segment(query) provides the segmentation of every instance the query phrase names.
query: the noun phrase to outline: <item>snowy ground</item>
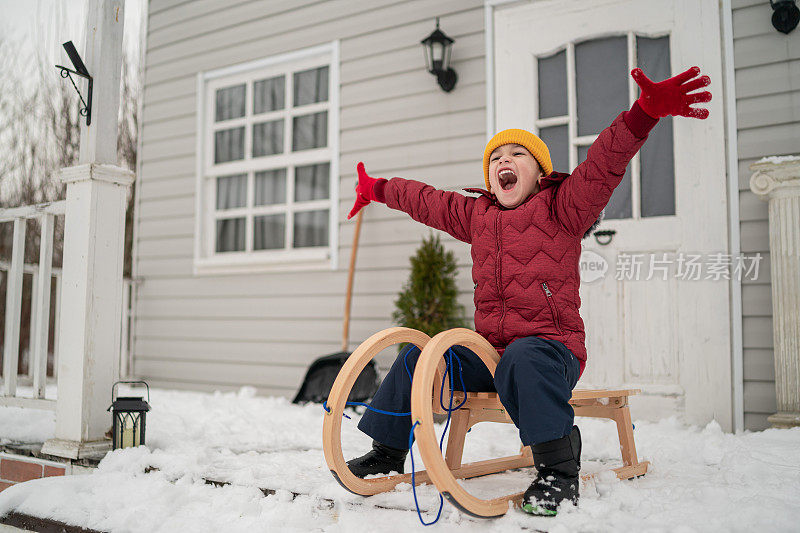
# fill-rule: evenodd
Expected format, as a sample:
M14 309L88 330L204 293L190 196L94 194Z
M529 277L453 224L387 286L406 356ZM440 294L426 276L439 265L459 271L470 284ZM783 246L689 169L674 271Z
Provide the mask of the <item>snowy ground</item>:
M104 531L404 531L420 528L409 484L392 493L363 498L347 493L332 478L323 459L321 439L323 412L319 405L295 406L282 399L257 397L247 387L236 394L204 394L153 389L147 423L147 446L110 453L92 475L42 479L17 485L0 493L0 516L11 510ZM580 506L563 508L556 518L537 518L514 510L497 520L479 520L461 514L446 502L441 520L433 527L440 531L507 531L511 530L584 531L749 531L766 528L771 531L797 531L800 514L800 428L725 435L714 421L703 428L687 426L671 418L655 423L635 421L635 436L640 459L652 462L650 472L642 478L623 482L608 472L582 485ZM583 437L582 471L598 472L619 459L617 432L611 421L577 418ZM53 435L55 413L0 407L0 442L42 442ZM514 454L519 448L514 426L487 423L476 426L467 438L465 461ZM533 474L527 470L466 481L465 486L478 496L489 497L525 490ZM357 431L354 421L344 421L343 445L346 457L359 455L369 448L369 440ZM439 502L436 491L427 485L417 490L426 520L432 520ZM230 486L216 487L203 483L203 478L231 482ZM275 489L277 494L265 498L259 488ZM149 466L159 470L144 473Z

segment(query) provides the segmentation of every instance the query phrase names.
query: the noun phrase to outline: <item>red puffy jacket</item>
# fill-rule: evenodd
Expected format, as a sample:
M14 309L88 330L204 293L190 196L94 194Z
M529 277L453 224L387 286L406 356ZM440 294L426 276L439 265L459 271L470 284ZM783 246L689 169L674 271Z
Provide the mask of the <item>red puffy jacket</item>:
M608 128L603 130L588 150L587 158L570 174L553 172L540 180L541 190L513 209L506 208L497 202L495 195L481 189L468 188L464 191L481 193L479 197L467 197L456 192L439 190L418 181L394 178L385 183L381 195L389 207L407 212L414 219L472 245L475 316L475 329L502 354L507 345L519 338L533 335L562 342L580 360L580 374L585 369L586 357L584 324L579 313L579 262L582 236L593 224L623 177L627 165L642 145L656 120L645 115L635 103L631 110L619 114Z

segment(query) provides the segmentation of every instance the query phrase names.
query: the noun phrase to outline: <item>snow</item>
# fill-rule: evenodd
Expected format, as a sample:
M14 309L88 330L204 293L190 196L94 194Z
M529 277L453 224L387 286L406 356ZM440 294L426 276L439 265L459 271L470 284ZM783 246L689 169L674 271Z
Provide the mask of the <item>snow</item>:
M53 437L55 430L55 411L32 409L26 409L14 407L1 407L0 412L0 444L21 443L41 443ZM16 390L16 397L33 398L33 388L21 386ZM56 399L56 386L53 384L46 387L45 398L50 399Z
M17 407L1 407L0 412L0 444L21 443L41 443L53 437L55 429L55 411L25 409Z
M766 162L774 164L780 164L785 162L796 161L800 161L800 156L796 155L787 155L783 156L768 156L764 157L755 163L764 163Z
M415 513L411 487L406 483L390 493L364 498L348 493L332 479L321 450L323 411L320 405L294 406L285 399L257 397L250 387L235 393L199 393L153 389L147 421L147 446L111 452L91 475L46 478L15 485L0 493L0 516L10 510L103 531L365 531L406 531L422 528ZM440 521L433 527L440 531L507 531L511 530L584 531L749 531L769 525L769 531L796 531L800 507L800 428L727 434L713 421L703 427L687 425L675 416L657 422L635 421L636 444L640 459L650 461L650 471L642 478L622 482L606 469L618 466L619 446L615 425L611 421L577 418L583 436L582 473L600 472L596 478L582 484L578 508L566 504L556 518L532 517L515 510L496 520L481 520L464 515L446 502ZM466 439L465 460L470 461L517 453L518 439L514 426L486 423L475 426ZM44 440L53 434L52 412L0 407L0 432L5 440ZM462 482L474 495L487 498L525 490L533 475L531 470L521 470ZM343 447L347 458L363 454L371 441L356 429L356 418L343 422ZM417 489L426 521L433 520L439 502L435 488L423 485ZM203 479L230 482L229 486L209 486ZM276 492L266 498L259 489L271 489ZM417 468L423 468L417 452Z

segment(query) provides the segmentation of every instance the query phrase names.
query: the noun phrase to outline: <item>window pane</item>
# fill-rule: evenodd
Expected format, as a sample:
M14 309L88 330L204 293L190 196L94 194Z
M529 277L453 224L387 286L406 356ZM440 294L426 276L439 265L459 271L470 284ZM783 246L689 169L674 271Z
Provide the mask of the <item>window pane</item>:
M256 114L283 109L285 104L285 75L254 82L253 111Z
M675 215L674 163L673 152L673 126L672 117L662 117L650 133L647 142L642 146L640 158L641 168L641 216L645 217L650 216Z
M220 219L216 221L216 227L217 231L216 238L216 253L238 251L244 251L245 247L245 218L236 218L234 219Z
M640 158L641 164L641 214L643 216L675 215L674 159L673 154L673 124L672 117L663 117L649 134L648 141L642 146ZM658 81L669 78L671 74L670 65L669 36L658 38L637 37L637 47L638 65L649 78Z
M568 132L567 125L549 127L540 129L539 136L549 149L553 170L560 172L569 172L568 143Z
M299 106L328 100L328 66L321 67L299 72L294 74L294 106Z
M240 127L232 129L224 130L215 132L215 163L221 163L236 160L240 160L244 158L244 127Z
M257 157L276 154L283 152L283 134L284 132L283 119L279 120L254 124L253 127L253 157Z
M627 37L610 37L583 42L575 45L575 57L577 96L577 113L578 135L586 135L598 133L608 126L618 114L628 108Z
M625 173L620 183L614 191L605 209L605 213L604 218L609 219L631 218L632 214L631 172L629 164L625 169ZM578 151L579 163L582 163L586 159L589 146L579 146Z
M323 199L329 198L329 181L330 167L329 163L304 166L295 168L295 202Z
M239 175L227 176L217 178L216 210L221 210L242 207L246 207L247 181L247 177L244 173Z
M650 38L637 36L636 40L637 44L637 66L641 68L650 79L657 82L671 77L669 39L669 37ZM637 84L637 99L641 92Z
M566 115L568 113L567 104L566 50L562 50L556 54L546 58L538 58L538 87L539 109L539 118L543 118Z
M281 204L286 203L286 169L271 170L256 172L255 177L255 192L254 205L258 206L263 205Z
M296 212L294 216L294 247L326 246L328 243L328 219L329 221L328 209L312 211Z
M254 217L254 241L253 246L254 250L277 249L285 248L285 214L276 214L272 215L258 216Z
M216 90L216 104L215 121L219 121L242 117L245 115L245 84Z
M320 112L309 115L294 117L293 124L293 150L296 151L314 148L323 147L327 146L327 112Z

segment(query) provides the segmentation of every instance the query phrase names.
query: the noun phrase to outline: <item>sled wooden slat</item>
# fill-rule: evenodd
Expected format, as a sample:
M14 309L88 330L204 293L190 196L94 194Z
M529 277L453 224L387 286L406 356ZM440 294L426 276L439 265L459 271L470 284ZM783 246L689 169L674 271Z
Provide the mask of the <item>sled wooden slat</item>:
M496 392L466 392L466 404L452 414L447 446L443 457L434 429L433 414L444 412L439 405L440 393L449 398L450 391L446 384L442 391L442 378L445 368L443 355L454 345L464 346L479 356L493 375L500 357L496 350L480 335L470 329L458 328L440 333L431 339L421 332L407 328L389 328L370 337L352 354L336 379L328 401L330 410L325 417L323 432L325 457L332 474L348 490L358 494L369 495L392 490L398 483L411 483L411 474L407 474L368 479L357 478L349 470L341 452L341 421L346 399L359 373L373 356L390 345L400 342L411 342L421 349L412 382L411 410L413 422L420 422L415 431L415 438L426 469L415 473L415 483L433 482L446 499L464 512L477 517L497 517L506 513L511 502L519 506L523 493L516 493L487 500L474 497L455 480L483 476L511 469L534 466L530 447L522 447L518 455L463 464L461 462L467 431L475 424L486 421L512 423ZM646 474L649 462L638 462L628 402L628 396L639 393L639 389L604 390L600 389L575 389L570 401L576 416L604 418L616 421L623 466L613 469L619 479L629 479ZM460 404L464 398L464 392L454 391L453 404ZM585 474L580 477L586 481L597 474Z

